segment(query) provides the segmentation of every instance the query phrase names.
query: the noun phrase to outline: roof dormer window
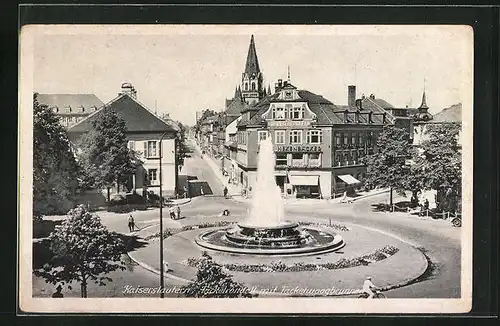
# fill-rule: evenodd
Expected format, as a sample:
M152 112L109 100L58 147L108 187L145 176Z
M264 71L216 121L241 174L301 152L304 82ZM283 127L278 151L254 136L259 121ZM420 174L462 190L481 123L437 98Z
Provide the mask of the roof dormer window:
M71 107L69 106L67 107L66 108L66 112L71 113L72 111Z
M287 99L293 99L293 92L291 91L285 91L284 94L284 98Z

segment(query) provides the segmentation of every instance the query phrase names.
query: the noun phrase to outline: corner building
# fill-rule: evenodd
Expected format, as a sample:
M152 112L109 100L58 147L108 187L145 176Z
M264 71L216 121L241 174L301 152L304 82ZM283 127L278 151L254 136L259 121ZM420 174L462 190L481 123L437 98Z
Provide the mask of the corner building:
M385 124L390 124L391 120L386 110L374 108L368 111L361 107L361 101L355 99L355 88L350 87L348 94L350 105L341 107L334 104L321 96L306 90L300 90L288 81L277 80L274 94L267 96L252 106L246 107L237 126L237 146L236 161L238 165L238 181L247 187L253 187L256 181L258 151L260 141L268 137L272 138L275 154L275 179L285 196L321 198L331 198L334 193L341 193L349 187L358 184L358 180L363 178L366 168L359 162L363 156L376 150L376 139Z

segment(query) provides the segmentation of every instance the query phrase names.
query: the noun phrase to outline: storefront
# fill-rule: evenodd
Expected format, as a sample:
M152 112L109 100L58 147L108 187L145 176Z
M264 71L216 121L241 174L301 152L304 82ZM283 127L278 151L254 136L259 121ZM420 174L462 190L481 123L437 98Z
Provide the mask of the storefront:
M320 198L321 194L319 184L320 177L317 175L290 175L289 178L290 183L292 186L292 193L298 198Z
M354 194L356 185L360 184L360 181L349 174L344 174L346 175L337 175L336 178L336 192L347 192L348 195Z

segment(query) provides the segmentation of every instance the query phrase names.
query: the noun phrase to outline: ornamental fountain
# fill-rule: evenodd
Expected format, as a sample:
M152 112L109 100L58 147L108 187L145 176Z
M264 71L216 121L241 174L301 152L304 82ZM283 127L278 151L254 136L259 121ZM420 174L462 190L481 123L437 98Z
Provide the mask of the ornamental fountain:
M199 234L195 241L199 246L209 249L233 253L246 254L283 255L316 254L341 249L345 244L341 236L323 228L308 226L301 226L296 222L287 221L285 217L284 202L281 195L281 191L275 180L274 169L275 158L271 138L260 141L256 182L253 188L250 213L248 217L234 226L214 229Z

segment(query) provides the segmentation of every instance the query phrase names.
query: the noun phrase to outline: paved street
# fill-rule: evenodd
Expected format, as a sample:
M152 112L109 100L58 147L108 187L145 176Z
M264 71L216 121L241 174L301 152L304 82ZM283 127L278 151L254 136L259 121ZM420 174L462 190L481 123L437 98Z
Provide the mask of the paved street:
M313 208L306 203L299 205L286 205L287 214L307 216L314 210L314 217L349 223L353 223L389 234L418 247L423 247L433 266L432 272L420 282L387 292L387 296L391 298L447 298L460 296L460 248L461 244L460 237L461 229L452 227L449 222L442 220L425 220L402 213L377 213L371 211L370 204L386 201L389 195L387 193L363 199L350 204L328 203L317 205ZM187 219L197 217L218 215L226 207L236 214L244 214L248 208L248 204L221 197L223 186L212 170L197 153L193 153L191 158L187 158L182 173L197 176L199 180L207 181L215 196L196 197L189 203L182 206L182 216ZM104 296L132 296L120 292L126 285L135 286L155 286L158 282L158 275L145 270L139 266L134 266L125 272L110 275L114 280L111 285L104 287L94 287L89 290L89 297ZM112 230L123 233L128 233L126 215L105 213L100 214L105 225ZM137 224L140 229L158 224L159 209L144 211L133 212ZM34 290L34 296L47 296L51 294L51 286L44 285L43 281L34 278L35 285ZM179 222L170 220L167 211L164 212L165 227L177 227ZM66 292L68 296L79 296L79 290L75 289L70 293ZM174 281L166 279L166 285L179 285ZM152 245L158 245L155 241Z

